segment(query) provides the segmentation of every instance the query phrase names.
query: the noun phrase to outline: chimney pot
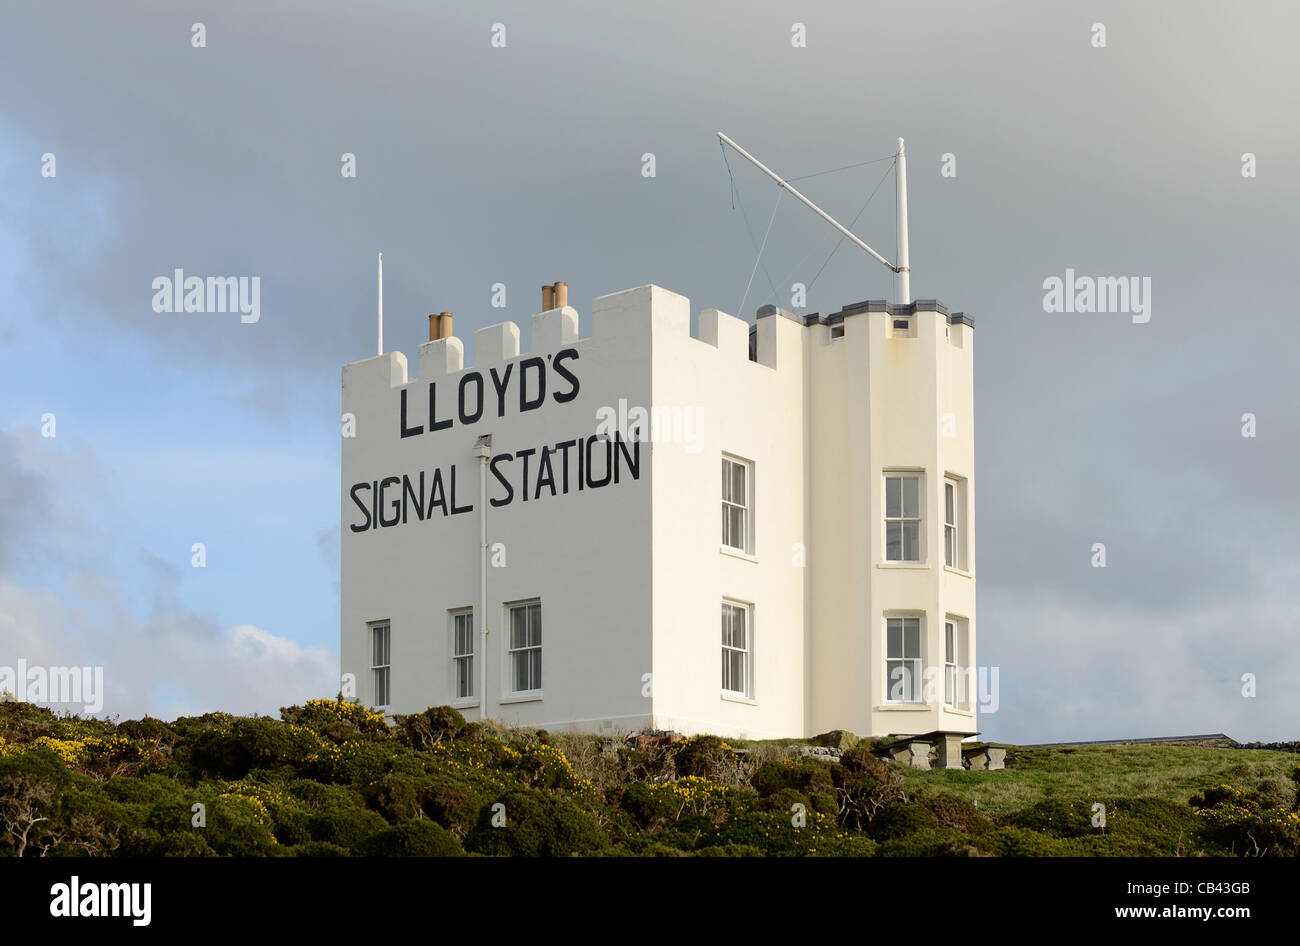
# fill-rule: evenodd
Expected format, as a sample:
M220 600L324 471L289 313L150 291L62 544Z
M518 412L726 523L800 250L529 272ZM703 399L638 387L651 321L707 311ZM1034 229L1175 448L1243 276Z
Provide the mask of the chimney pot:
M449 311L445 311L440 314L439 321L439 337L444 339L453 337L453 313Z
M544 285L542 288L542 312L548 311L554 308L554 285Z
M428 314L428 341L438 340L440 328L439 329L440 316L436 314Z
M566 281L559 281L554 284L554 288L555 308L562 308L567 306L568 302L568 286Z

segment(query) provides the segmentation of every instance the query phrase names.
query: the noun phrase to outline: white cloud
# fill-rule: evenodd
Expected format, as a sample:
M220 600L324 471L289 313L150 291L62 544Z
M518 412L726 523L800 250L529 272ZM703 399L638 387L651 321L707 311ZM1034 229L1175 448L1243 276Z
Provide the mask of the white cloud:
M247 623L220 632L203 616L181 610L142 622L111 600L89 612L70 606L48 589L30 589L0 578L0 665L13 666L22 658L31 666L103 666L105 689L103 714L135 719L146 714L168 718L217 710L240 714L255 712L277 714L278 707L336 693L338 685L338 655L323 648L304 648L296 642ZM80 711L80 706L55 706L60 710Z

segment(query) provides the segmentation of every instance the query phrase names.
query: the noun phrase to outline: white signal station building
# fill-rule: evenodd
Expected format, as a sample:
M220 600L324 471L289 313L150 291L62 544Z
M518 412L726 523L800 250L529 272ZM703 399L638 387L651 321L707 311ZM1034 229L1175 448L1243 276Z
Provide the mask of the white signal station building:
M753 738L807 736L835 728L871 735L976 732L976 632L972 320L934 301L857 303L829 315L796 316L768 305L753 324L710 308L700 313L694 337L688 299L653 285L595 298L589 337L579 339L577 311L567 305L567 285L545 290L542 312L532 317L530 351L521 351L519 325L506 321L474 332L474 364L467 364L449 314L430 317L430 341L420 346L416 377L395 350L343 367L342 408L352 432L342 440L341 662L362 701L396 715L442 704L516 725L618 733L650 728Z

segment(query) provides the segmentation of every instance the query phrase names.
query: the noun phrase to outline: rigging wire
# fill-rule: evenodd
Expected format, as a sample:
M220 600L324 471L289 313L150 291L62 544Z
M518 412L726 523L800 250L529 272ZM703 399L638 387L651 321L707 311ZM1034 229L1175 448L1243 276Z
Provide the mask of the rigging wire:
M781 200L783 189L778 189L778 194L768 226L761 245L758 250L758 255L743 297L737 311L743 318L744 306L755 275L760 264L763 252L775 218ZM776 292L769 275L768 279L773 295L775 304L779 305L779 301L776 297ZM766 269L764 268L765 275L767 275Z
M897 155L894 155L894 161L873 189L865 202L847 227L851 230L867 207L891 171L895 169ZM842 234L839 240L808 285L809 290L827 266L846 238Z
M756 251L755 271L752 271L738 315L743 315L743 305L753 281L754 272L761 266L773 296L773 302L779 305L779 301L770 274L762 263L762 253L775 218L776 210L780 202L781 195L779 190L776 204L774 208L772 217L769 221L768 230L763 239L763 246L759 245L755 237L739 194L739 189L735 181L727 158L725 146L720 142L720 147L731 185L732 210L739 204L746 230Z
M840 171L882 162L896 160L897 152L880 158L862 162L798 177L786 178L790 183Z

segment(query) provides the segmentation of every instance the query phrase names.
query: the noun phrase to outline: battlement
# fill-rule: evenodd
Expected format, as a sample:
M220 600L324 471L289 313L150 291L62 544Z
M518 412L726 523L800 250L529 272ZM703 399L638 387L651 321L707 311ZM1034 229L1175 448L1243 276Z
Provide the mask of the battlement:
M407 356L396 350L343 366L343 386L400 387L416 380L435 380L472 369L487 370L521 358L552 355L564 348L602 341L641 346L649 355L657 342L690 339L712 346L728 357L780 371L787 364L798 365L807 330L822 326L840 327L848 317L879 312L891 318L911 317L919 313L939 313L947 325L960 327L948 339L957 347L962 347L962 333L974 329L974 319L962 312L951 313L938 300L918 300L906 305L890 304L883 300L867 300L842 307L838 312L827 314L817 312L801 316L771 304L758 308L755 323L713 308L700 311L696 334L690 334L690 300L676 293L650 284L598 297L592 302L592 335L579 337L579 312L567 305L531 316L531 351L521 351L521 332L518 323L507 320L474 331L475 363L466 365L463 340L453 336L430 341L418 346L418 376L409 375Z

